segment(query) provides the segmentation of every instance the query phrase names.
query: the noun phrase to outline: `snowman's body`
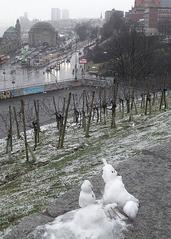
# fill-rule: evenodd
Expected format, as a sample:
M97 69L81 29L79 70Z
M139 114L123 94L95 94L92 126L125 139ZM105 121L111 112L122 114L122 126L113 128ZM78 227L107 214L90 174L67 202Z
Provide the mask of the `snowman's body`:
M112 219L107 216L102 201L98 203L96 202L94 192L93 192L91 183L87 180L85 180L82 185L80 194L79 199L79 204L81 208L70 212L65 215L58 217L54 222L49 225L45 227L44 239L85 239L89 238L94 239L109 239L118 238L120 234L126 227L125 222L124 222L118 218L117 220Z
M112 180L105 184L105 190L104 194L103 199L105 203L106 204L115 203L120 207L124 207L127 201L133 201L138 202L138 200L126 190L122 180L122 177L120 176L116 176L115 179Z
M122 180L122 177L117 175L117 173L115 169L109 164L108 165L106 161L104 168L103 166L103 173L102 177L105 183L104 194L103 196L104 204L116 203L119 207L121 207L126 215L131 218L135 218L138 212L139 202L139 200L137 199L126 190Z
M96 202L96 198L94 193L92 189L93 188L91 183L87 180L85 180L82 185L81 188L81 190L79 198L79 206L82 208L92 204L95 204Z

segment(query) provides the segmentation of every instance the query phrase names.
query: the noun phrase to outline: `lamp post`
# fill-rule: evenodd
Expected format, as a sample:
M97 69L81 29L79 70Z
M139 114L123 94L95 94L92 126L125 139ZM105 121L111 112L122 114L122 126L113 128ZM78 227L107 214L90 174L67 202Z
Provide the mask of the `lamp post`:
M106 51L103 52L104 56L104 60L107 61L108 59L108 52Z
M6 87L6 77L5 79L6 72L4 68L3 70L4 82L4 91Z
M10 73L12 78L12 82L13 88L14 91L14 87L16 82L15 83L16 78L15 80L16 76L15 78L16 70L14 69L12 69Z
M13 90L14 90L15 82L14 78L12 81L13 86Z
M77 76L78 70L77 66L78 62L76 61L78 61L77 56L77 44L78 40L76 37L76 41L75 52L75 65L74 70L75 76L75 80L77 80Z

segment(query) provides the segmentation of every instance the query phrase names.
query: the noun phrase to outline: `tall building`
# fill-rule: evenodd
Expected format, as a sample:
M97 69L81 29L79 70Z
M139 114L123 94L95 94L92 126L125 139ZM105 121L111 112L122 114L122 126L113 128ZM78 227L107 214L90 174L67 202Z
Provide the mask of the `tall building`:
M57 21L61 19L61 10L58 8L52 8L51 11L51 21Z
M105 20L107 23L110 19L112 15L112 11L111 10L107 10L106 12L105 10Z
M24 12L24 18L27 19L28 19L28 13L26 12Z
M69 19L69 10L65 9L62 9L61 13L62 11L62 19L65 19L63 20L68 19Z
M160 7L160 0L144 0L144 2L145 8L154 7Z
M144 0L135 0L135 7L137 8L142 7L140 8L144 7Z
M163 31L162 28L164 29L166 36L169 30L170 32L171 30L167 29L166 31L166 24L168 29L168 25L170 25L171 27L171 1L169 0L145 0L145 9L144 16L145 30L146 34L150 35L154 34L158 34L159 32Z
M135 2L134 6L130 11L125 14L125 15L128 21L129 20L133 22L137 22L142 19L144 18L144 14L145 6L144 0L135 0Z
M124 16L124 12L122 11L117 10L113 9L111 10L109 10L105 11L105 21L108 22L113 14L116 13L118 13L116 14L122 18Z
M28 30L29 30L31 26L31 22L28 18L28 16L27 12L24 12L24 15L20 17L21 30L22 34L24 32L28 32Z
M137 23L142 21L143 19L144 25L144 30L147 35L153 35L158 34L160 30L165 28L165 33L166 31L166 24L167 26L167 32L169 27L171 28L171 0L135 0L135 4L133 8L126 14L127 18L133 22ZM171 29L169 30L171 33Z

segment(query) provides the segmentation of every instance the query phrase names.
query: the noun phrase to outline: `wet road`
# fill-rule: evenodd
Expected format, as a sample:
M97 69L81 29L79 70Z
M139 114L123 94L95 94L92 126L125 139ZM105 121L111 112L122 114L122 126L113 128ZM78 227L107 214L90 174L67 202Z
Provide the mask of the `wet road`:
M66 57L62 62L61 60L60 69L61 70L57 70L53 69L50 74L46 72L47 67L42 68L37 70L35 69L29 69L23 68L18 64L14 66L8 65L10 64L1 66L0 71L0 90L3 90L20 88L28 86L47 84L69 80L74 79L75 75L72 74L76 63L77 63L78 73L78 75L81 75L81 67L78 63L78 57L79 59L78 52L72 54L71 60L68 64L66 61ZM59 61L57 60L50 64L53 65L55 64Z

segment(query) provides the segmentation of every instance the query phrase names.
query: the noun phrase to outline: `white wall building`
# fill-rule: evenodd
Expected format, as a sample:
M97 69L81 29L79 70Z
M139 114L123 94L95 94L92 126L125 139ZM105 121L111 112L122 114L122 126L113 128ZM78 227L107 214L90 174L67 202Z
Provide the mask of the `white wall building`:
M52 8L51 11L51 20L53 21L57 21L61 19L61 10L58 8Z
M69 10L65 9L62 9L62 19L63 19L66 20L64 19L69 19Z

